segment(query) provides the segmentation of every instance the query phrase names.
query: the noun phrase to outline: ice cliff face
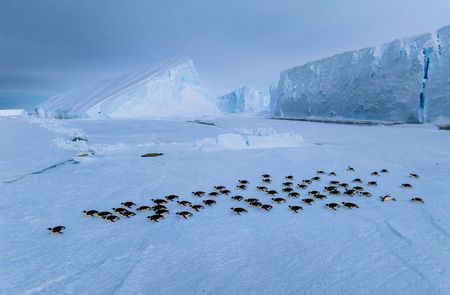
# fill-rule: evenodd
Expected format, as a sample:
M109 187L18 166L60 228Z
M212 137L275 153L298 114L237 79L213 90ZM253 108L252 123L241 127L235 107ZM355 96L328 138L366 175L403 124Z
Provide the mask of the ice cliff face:
M433 42L432 47L428 49L426 58L430 62L424 74L425 77L423 94L425 102L424 107L424 120L427 122L433 122L445 124L450 124L450 26L446 26L438 30L432 37Z
M371 120L415 123L419 122L450 121L450 26L440 29L436 34L425 34L411 38L399 39L381 46L348 52L293 68L281 73L279 83L271 89L271 108L275 116L310 119L345 120Z
M258 113L268 111L270 99L269 96L260 91L246 87L242 87L218 98L218 103L220 110L226 113Z
M156 117L169 117L215 115L219 112L215 101L201 84L193 63L190 59L183 59L170 61L149 69L141 69L128 72L105 82L67 92L53 97L38 106L37 111L39 115L49 117L64 118L89 117L93 118L100 117L123 118Z

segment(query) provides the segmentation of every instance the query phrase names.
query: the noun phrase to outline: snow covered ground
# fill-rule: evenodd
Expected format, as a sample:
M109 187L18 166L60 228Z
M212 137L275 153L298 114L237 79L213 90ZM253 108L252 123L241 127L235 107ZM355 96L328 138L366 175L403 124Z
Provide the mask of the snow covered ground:
M449 294L450 283L450 133L426 125L364 126L232 117L215 119L204 124L183 121L121 120L56 120L25 118L0 118L0 194L2 201L0 207L0 294ZM313 177L318 169L337 172L337 177L325 176L310 188L321 189L330 179L349 182L356 177L380 182L378 187L367 188L374 196L364 199L360 197L346 198L359 205L361 209L329 211L323 207L326 202L347 200L343 197L330 197L309 207L299 202L308 192L300 190L301 199L288 199L287 204L275 205L271 213L252 208L223 196L216 198L217 204L198 213L188 220L176 218L174 212L183 208L170 204L170 215L160 223L148 223L145 213L113 223L83 216L81 212L86 209L109 210L129 200L141 205L151 204L150 199L178 193L183 199L201 203L201 199L189 195L194 190L212 191L214 185L224 185L232 189L232 193L257 198L270 205L270 198L254 188L261 183L261 173L270 173L275 182L268 186L280 190L284 176L293 174L296 182ZM64 235L49 235L46 228L57 225L67 226ZM234 191L238 179L248 179L251 183L248 191ZM301 204L305 210L296 215L286 209L288 204ZM244 206L249 212L241 216L233 215L229 207ZM389 193L396 197L398 202L382 203L377 197ZM162 152L164 156L153 158L140 158L141 153ZM377 177L370 175L371 171L387 168L391 173ZM426 200L424 205L412 204L409 199L417 195ZM408 191L399 187L405 181L414 187ZM407 177L412 171L420 174L419 180ZM75 157L84 152L94 152L93 156ZM349 164L356 168L355 173L344 170ZM89 141L72 141L77 136Z

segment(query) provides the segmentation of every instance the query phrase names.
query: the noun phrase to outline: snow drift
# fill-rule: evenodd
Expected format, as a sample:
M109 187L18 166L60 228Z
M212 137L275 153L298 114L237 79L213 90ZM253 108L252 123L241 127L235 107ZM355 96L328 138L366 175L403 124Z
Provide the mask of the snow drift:
M218 109L214 100L200 82L198 74L191 59L182 59L180 60L172 60L149 69L141 69L130 71L110 80L87 87L85 87L52 97L37 107L37 113L44 117L67 118L87 117L96 118L102 117L121 118L166 117L188 117L218 114Z
M271 109L276 116L309 119L346 120L371 120L415 123L422 122L450 122L450 26L439 29L437 33L429 33L410 38L401 39L376 47L348 52L293 68L281 73L279 83L271 89Z
M221 110L225 113L258 113L268 111L269 107L270 97L262 92L248 87L242 87L218 98L218 105Z

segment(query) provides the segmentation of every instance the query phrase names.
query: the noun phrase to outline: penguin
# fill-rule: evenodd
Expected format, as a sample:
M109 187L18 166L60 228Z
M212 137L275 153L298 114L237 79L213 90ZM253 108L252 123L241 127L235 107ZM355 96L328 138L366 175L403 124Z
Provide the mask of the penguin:
M230 190L224 189L226 190L222 190L219 192L223 195L228 195L232 192Z
M169 212L169 210L165 209L159 209L161 210L156 210L154 211L156 215L163 215L164 217L164 214L168 214Z
M257 190L262 191L266 191L269 189L267 187L263 186L257 186Z
M356 178L351 181L354 183L362 183L362 180L360 178Z
M363 197L370 197L373 195L369 192L363 191L364 192L359 192L360 196Z
M226 187L224 186L214 186L215 189L219 191L220 191L224 189L226 189Z
M103 218L109 215L112 215L112 213L107 211L102 211L104 212L100 212L96 213L96 216L100 218Z
M178 197L180 196L174 195L167 195L169 196L165 196L166 200L170 201L174 201L180 198Z
M238 201L242 201L243 199L243 197L239 195L231 197L232 200Z
M272 198L272 201L275 203L280 204L286 202L286 200L282 198Z
M124 212L128 212L129 211L125 208L120 207L118 208L112 208L113 212L117 213L121 214L120 213Z
M264 204L260 206L261 209L266 211L270 211L273 207L273 206L266 204Z
M211 206L217 203L216 202L215 200L210 200L211 199L207 200L203 200L203 203L208 206Z
M352 189L348 190L346 190L343 194L344 196L353 197L356 193L356 191Z
M304 204L311 205L315 202L314 199L308 198L304 198L306 199L302 199L302 201Z
M192 205L192 203L188 201L177 201L177 204L181 206L185 206L186 207Z
M246 185L250 183L249 182L248 180L238 180L239 183L242 184Z
M386 202L395 201L397 200L393 197L389 195L385 195L385 196L380 197L380 199L382 202Z
M382 169L381 168L380 173L388 173L388 170L386 169Z
M187 219L192 216L194 215L190 212L186 211L182 211L180 212L176 212L176 215L180 217L181 218Z
M211 192L210 191L209 196L214 197L216 197L220 194L217 192Z
M320 181L321 179L321 177L317 176L313 177L312 176L311 181Z
M346 183L340 183L339 186L345 189L347 189L349 185Z
M284 182L281 184L285 187L290 187L294 184L291 182Z
M262 174L262 178L271 178L271 175L267 174Z
M339 204L335 203L329 203L325 205L325 207L331 210L335 210L336 211L340 206Z
M306 180L302 180L303 184L307 184L308 185L312 184L312 181L307 179Z
M424 202L421 198L417 197L415 197L411 199L411 202L421 204L425 203Z
M88 210L86 211L87 210L83 211L84 215L88 217L93 217L99 212L96 210Z
M260 201L258 199L254 198L247 198L249 199L245 199L244 201L249 204L253 202L255 202Z
M407 183L402 183L401 186L403 188L408 189L412 188L412 185Z
M206 192L200 191L199 191L192 192L192 195L198 197L203 197L205 193Z
M419 178L419 175L415 173L410 173L409 177L410 176L412 178L417 178L415 179Z
M377 182L375 181L369 181L367 184L367 186L377 186Z
M293 180L294 178L294 176L290 175L286 176L285 175L285 180Z
M325 191L330 192L338 189L337 188L336 186L325 186L324 189Z
M338 175L334 172L330 172L329 171L328 176L336 176Z
M298 183L297 188L302 189L306 189L309 187L307 185L303 184L299 184Z
M241 215L241 213L245 213L248 212L246 209L238 207L233 207L229 209L234 212L232 213L235 213L239 215Z
M286 187L282 189L282 192L286 193L290 193L293 192L293 189L289 187Z
M266 192L268 193L267 194L271 196L277 195L279 193L275 190L270 190Z
M128 212L125 212L121 213L122 216L126 218L129 218L136 215L134 212L126 211Z
M359 206L353 203L349 202L342 202L343 207L350 209L359 208Z
M293 212L296 213L297 213L302 210L303 210L303 207L299 206L292 205L288 206L288 209Z
M346 170L350 172L354 172L355 170L353 167L349 166L348 166Z
M376 171L375 171L370 174L373 176L379 176L379 173Z
M114 215L107 215L109 216L105 216L103 219L108 222L115 222L119 220L120 218L118 216Z
M163 205L156 205L152 207L152 210L155 211L160 210L167 209L167 207ZM189 203L190 205L190 202Z
M340 191L336 190L333 190L329 192L329 194L335 196L340 195Z
M261 181L264 183L271 183L271 179L270 178L266 178Z
M316 174L321 175L321 174L325 174L325 172L321 170L317 170L316 173Z
M163 219L164 219L164 216L163 215L155 214L156 215L147 216L148 221L151 222L158 222Z
M251 202L248 204L252 207L259 207L263 205L262 203L258 201L253 201L255 202Z
M339 181L333 180L334 181L329 181L329 184L332 185L338 185L341 183Z
M313 196L318 195L316 194L320 194L320 192L315 190L311 191L310 192L309 190L308 195Z
M236 189L241 190L246 190L247 188L248 187L244 184L239 184L241 185L237 185L236 188Z
M364 188L360 186L355 186L354 185L353 190L358 191L364 191Z
M318 194L314 195L314 198L319 200L323 200L327 198L325 195L321 194Z
M293 198L297 198L301 195L297 192L292 192L288 194L288 197Z
M201 205L191 205L190 207L194 210L198 212L202 209L203 209L205 208Z
M130 201L125 202L121 203L122 206L129 208L131 208L131 207L136 205L136 204Z
M56 226L52 228L48 228L49 233L54 234L63 234L63 230L65 230L65 226Z
M163 199L151 199L154 203L159 205L166 204L167 204L167 201Z

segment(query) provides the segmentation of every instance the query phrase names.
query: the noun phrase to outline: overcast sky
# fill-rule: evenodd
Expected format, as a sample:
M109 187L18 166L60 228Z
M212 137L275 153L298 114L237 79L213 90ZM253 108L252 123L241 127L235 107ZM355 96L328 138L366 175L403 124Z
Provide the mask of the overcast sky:
M202 80L213 94L220 95L238 87L246 85L266 90L271 82L276 81L280 72L287 68L337 53L390 41L398 37L405 37L434 30L450 23L450 0L278 0L274 1L256 0L158 0L0 0L0 106L26 100L30 103L37 100L127 68L155 63L177 57L189 57L193 59Z

